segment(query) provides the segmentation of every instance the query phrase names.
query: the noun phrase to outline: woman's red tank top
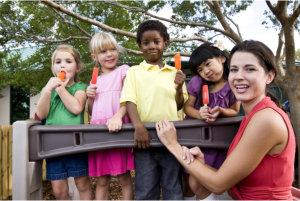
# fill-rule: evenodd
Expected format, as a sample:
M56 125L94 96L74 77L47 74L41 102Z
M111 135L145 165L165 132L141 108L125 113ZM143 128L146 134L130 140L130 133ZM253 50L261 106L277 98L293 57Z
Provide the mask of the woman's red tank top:
M242 120L239 130L232 142L227 155L228 155L232 152L239 142L243 134L246 127L253 116L257 112L265 108L271 108L281 115L284 120L288 130L289 137L288 142L285 149L281 154L271 155L266 155L260 163L253 172L240 182L231 189L235 195L237 199L246 200L292 200L291 190L294 174L294 170L295 148L296 144L293 129L289 119L285 112L280 109L276 105L269 97L266 97L256 105L251 111L249 115Z

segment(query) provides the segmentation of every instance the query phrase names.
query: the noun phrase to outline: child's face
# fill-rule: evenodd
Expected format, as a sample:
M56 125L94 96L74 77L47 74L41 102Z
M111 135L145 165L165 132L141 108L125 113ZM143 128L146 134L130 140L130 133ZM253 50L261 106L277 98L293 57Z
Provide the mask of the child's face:
M61 71L65 71L66 74L65 79L70 79L70 81L73 81L75 76L75 73L79 71L77 65L77 64L72 54L68 52L64 51L58 51L54 59L54 61L52 69L53 73L58 76L59 75Z
M225 57L221 56L219 57L215 57L211 59L209 59L204 62L198 67L197 71L202 78L207 81L216 83L223 80L223 71L224 73L223 65L225 61Z
M147 63L159 65L161 62L162 64L162 58L164 50L166 49L168 45L168 41L164 41L163 37L162 37L158 31L154 30L148 30L150 31L146 31L142 34L141 43L139 46L140 50L142 51L145 59Z
M247 52L235 52L232 57L230 65L230 71L228 79L231 88L235 95L237 99L243 102L251 102L256 103L260 101L265 95L266 85L271 83L275 75L274 71L271 71L267 74L264 69L255 55L251 53Z
M102 68L103 72L108 71L114 70L116 67L118 60L118 50L114 48L111 49L103 50L99 53L96 55L92 54L92 58L97 62L99 63Z

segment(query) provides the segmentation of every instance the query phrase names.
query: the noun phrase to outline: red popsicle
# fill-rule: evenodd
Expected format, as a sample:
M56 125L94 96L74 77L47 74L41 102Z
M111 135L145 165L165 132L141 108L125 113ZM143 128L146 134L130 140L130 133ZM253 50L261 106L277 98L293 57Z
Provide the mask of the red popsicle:
M97 83L98 71L99 70L96 66L95 68L94 66L93 71L91 83L94 84L96 84Z
M208 85L203 85L202 91L203 103L206 107L209 103L209 96L208 89Z
M176 54L174 57L175 61L175 69L180 70L181 69L181 65L180 54Z
M63 71L61 71L61 72L58 76L59 79L62 80L65 78L66 73Z

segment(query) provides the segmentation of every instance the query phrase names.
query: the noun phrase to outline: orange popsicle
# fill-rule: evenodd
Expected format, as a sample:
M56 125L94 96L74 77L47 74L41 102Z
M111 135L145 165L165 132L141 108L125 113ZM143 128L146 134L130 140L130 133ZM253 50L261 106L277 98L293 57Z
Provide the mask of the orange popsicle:
M203 85L202 91L203 103L205 106L209 104L209 96L208 89L208 85Z
M98 73L98 69L99 68L95 67L94 66L93 71L91 83L94 84L98 83L97 82Z
M66 73L63 71L61 71L61 72L58 76L59 79L62 80L65 78Z
M174 57L175 61L175 69L180 70L181 69L181 65L180 54L176 54Z

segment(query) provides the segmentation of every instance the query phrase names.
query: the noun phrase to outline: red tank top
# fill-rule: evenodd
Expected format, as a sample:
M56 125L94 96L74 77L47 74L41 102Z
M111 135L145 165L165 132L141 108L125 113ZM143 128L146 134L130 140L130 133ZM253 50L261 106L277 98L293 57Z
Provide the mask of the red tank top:
M265 108L271 108L281 115L284 120L286 125L288 129L289 138L286 147L281 154L271 155L266 155L260 163L253 172L240 182L231 189L235 195L237 199L244 200L291 200L292 198L291 189L293 180L294 172L295 146L295 138L292 126L288 117L281 109L277 107L275 103L268 97L266 97L261 101L252 109L247 118L245 117L242 121L238 132L232 142L227 155L228 155L232 152L239 142L243 134L246 127L253 116L257 112Z

